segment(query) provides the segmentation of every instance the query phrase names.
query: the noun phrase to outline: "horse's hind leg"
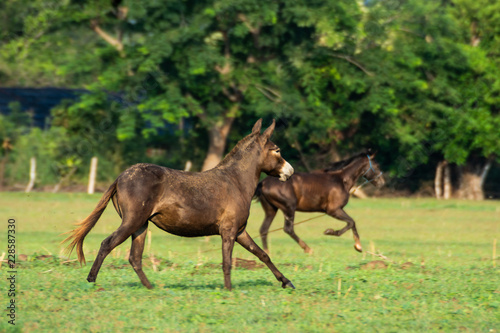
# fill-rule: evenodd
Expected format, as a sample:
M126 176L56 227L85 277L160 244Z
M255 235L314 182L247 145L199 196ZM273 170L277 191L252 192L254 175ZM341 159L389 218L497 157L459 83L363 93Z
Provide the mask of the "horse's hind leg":
M138 230L132 234L132 244L130 252L129 261L135 271L139 277L143 285L149 289L152 289L152 286L142 269L142 258L144 247L145 239L147 234L148 222L147 222Z
M266 264L268 268L272 271L278 281L282 282L282 287L284 288L289 287L295 289L291 281L286 278L275 266L271 261L269 255L260 248L256 244L246 231L244 231L237 237L236 241L246 249L250 252L257 256L262 262Z
M306 253L312 254L313 250L302 240L297 236L294 230L294 218L295 212L292 210L285 210L284 212L285 218L284 231L294 239L304 251Z
M352 229L354 241L356 242L354 246L357 251L362 252L362 248L359 236L356 227L355 222L341 207L333 211L326 212L331 216L347 223L345 227L340 230L336 231L332 229L325 230L324 234L329 235L340 236L348 230Z
M266 199L262 197L261 200L261 204L264 210L265 214L265 218L260 228L260 235L262 240L263 248L266 253L269 253L268 247L268 243L267 238L270 226L277 212L277 208L270 204Z
M87 278L87 281L91 282L95 282L99 271L102 264L107 255L117 246L119 245L140 228L143 226L148 217L147 216L138 218L136 217L130 218L125 215L125 216L120 227L102 242L100 249L98 253Z

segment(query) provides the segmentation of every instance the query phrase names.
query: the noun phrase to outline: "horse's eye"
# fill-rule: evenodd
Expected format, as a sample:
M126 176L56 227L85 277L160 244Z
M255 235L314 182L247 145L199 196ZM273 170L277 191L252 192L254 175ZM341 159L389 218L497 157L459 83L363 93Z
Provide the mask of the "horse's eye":
M280 153L280 149L276 149L275 151L276 153Z

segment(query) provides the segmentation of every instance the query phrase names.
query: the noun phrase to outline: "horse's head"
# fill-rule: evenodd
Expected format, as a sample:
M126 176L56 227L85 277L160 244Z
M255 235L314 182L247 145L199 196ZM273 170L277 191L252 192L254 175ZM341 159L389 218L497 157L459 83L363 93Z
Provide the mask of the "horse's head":
M379 187L385 184L385 180L383 176L383 172L380 169L379 165L375 160L375 158L376 152L372 152L369 150L366 155L367 159L367 167L366 171L362 175L367 181L372 183L375 186Z
M278 177L282 181L286 181L294 172L293 167L281 156L279 147L270 140L270 139L275 127L275 120L261 135L260 132L262 124L262 118L255 123L255 124L252 130L252 134L256 134L258 142L261 148L260 167L262 171L269 175Z

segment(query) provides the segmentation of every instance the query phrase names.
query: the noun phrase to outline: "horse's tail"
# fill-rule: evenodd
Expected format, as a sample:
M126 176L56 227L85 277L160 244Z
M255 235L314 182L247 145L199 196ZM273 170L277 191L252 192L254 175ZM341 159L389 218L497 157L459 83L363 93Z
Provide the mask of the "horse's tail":
M259 182L256 189L254 193L253 199L257 201L258 203L261 199L262 195L262 182L263 181Z
M79 227L69 232L71 235L66 238L61 244L66 242L72 239L71 243L65 248L65 250L69 257L76 245L77 250L78 260L81 264L86 263L83 251L83 241L86 236L95 225L99 219L106 208L109 201L113 196L116 192L117 180L115 181L108 189L103 195L100 200L96 207L92 212L87 218L80 222L75 224Z

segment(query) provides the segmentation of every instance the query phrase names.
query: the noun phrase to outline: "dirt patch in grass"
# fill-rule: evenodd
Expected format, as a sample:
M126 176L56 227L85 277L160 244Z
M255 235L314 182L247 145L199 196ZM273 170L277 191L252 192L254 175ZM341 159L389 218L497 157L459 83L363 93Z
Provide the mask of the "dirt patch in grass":
M265 265L257 262L258 261L253 260L249 260L240 258L233 258L232 265L233 268L241 268L245 269L252 270L263 268L265 267ZM219 269L222 265L222 263L207 263L200 265L201 267Z
M258 263L254 260L248 260L239 258L235 258L235 260L233 260L233 265L238 268L242 268L250 270L254 270L258 268L262 268L266 266L262 265L264 264Z
M347 265L346 270L355 270L357 269L366 270L385 269L389 266L384 261L380 260L374 260L376 261L371 261L364 264L362 264L358 266L348 266Z
M374 260L376 261L372 261L360 266L360 269L365 270L381 269L385 269L389 266L383 261L379 260Z
M414 266L414 264L410 262L406 262L404 263L399 267L402 269L408 269Z
M356 270L354 269L369 270L386 269L390 266L387 262L380 260L374 260L376 261L371 261L367 263L363 264L359 266L348 266L347 265L346 270ZM399 265L400 270L401 269L405 270L413 268L415 264L411 262L406 262L404 263ZM393 268L394 267L398 267L394 262ZM423 265L422 268L424 268Z

